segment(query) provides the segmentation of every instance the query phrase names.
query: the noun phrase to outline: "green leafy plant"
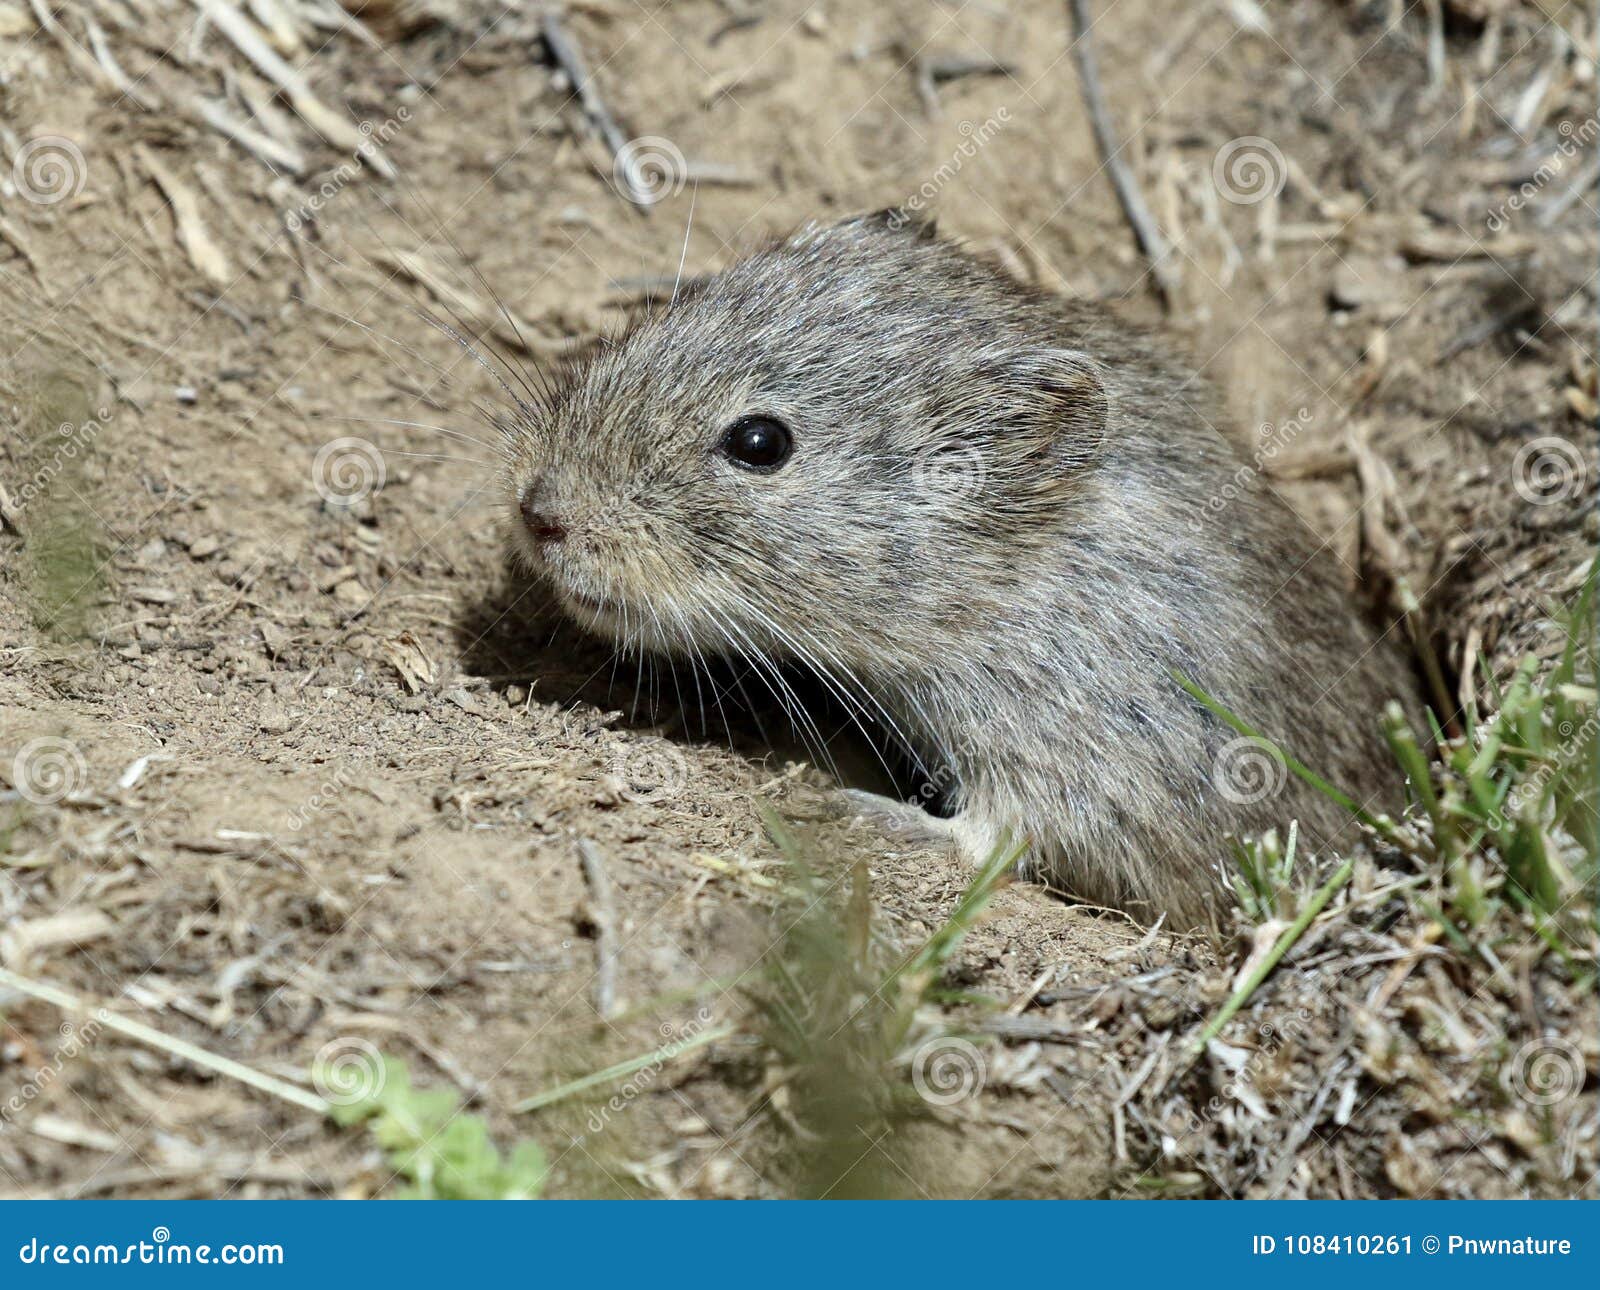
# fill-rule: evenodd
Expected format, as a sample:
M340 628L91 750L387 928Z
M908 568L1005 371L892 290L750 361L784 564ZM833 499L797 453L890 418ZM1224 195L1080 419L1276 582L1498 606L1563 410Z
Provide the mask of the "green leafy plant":
M1405 823L1363 812L1350 797L1290 756L1180 673L1175 675L1182 687L1232 728L1271 747L1290 771L1349 809L1385 841L1411 855L1440 882L1439 925L1464 949L1472 949L1464 933L1484 927L1506 905L1531 917L1551 949L1564 953L1563 929L1573 941L1594 931L1595 906L1592 898L1600 855L1600 707L1595 686L1596 630L1594 603L1598 564L1566 617L1567 639L1561 658L1540 677L1540 661L1530 657L1520 665L1487 724L1468 719L1463 735L1449 739L1430 714L1435 752L1427 754L1399 704L1388 705L1382 729L1407 782L1412 805ZM1348 858L1313 893L1294 882L1296 827L1291 823L1287 844L1280 847L1275 832L1235 844L1236 873L1230 881L1245 916L1258 924L1276 919L1288 925L1192 1043L1199 1051L1246 1002L1355 870Z
M1551 923L1570 924L1581 894L1592 887L1600 839L1600 783L1596 756L1600 714L1595 685L1595 576L1593 572L1567 615L1567 642L1561 657L1541 677L1539 660L1526 658L1498 698L1494 718L1482 724L1468 720L1464 735L1448 740L1436 728L1437 756L1427 758L1403 713L1393 704L1384 716L1384 732L1407 776L1417 809L1428 821L1432 844L1445 872L1447 912L1467 930L1483 925L1498 899L1525 911L1549 932Z
M519 1142L505 1159L491 1141L486 1122L479 1116L462 1112L460 1100L450 1091L413 1089L407 1064L386 1055L381 1058L381 1078L370 1080L371 1090L351 1103L332 1106L329 1115L342 1126L365 1124L379 1146L383 1148L392 1169L409 1184L395 1195L411 1199L533 1199L540 1196L547 1173L546 1154L530 1139Z
M1291 820L1286 841L1281 840L1276 830L1269 830L1258 838L1237 839L1233 844L1236 871L1230 878L1230 884L1247 918L1258 925L1272 919L1292 919L1304 895L1296 881L1295 864L1299 823Z

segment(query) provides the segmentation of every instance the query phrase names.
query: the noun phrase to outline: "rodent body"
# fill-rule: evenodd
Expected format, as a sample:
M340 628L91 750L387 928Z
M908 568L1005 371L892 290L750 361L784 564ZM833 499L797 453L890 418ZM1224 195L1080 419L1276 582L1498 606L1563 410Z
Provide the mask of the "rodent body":
M1376 731L1381 704L1409 686L1399 655L1360 624L1331 561L1226 442L1211 391L1149 336L1095 305L1030 290L922 229L873 216L800 232L701 282L580 362L515 428L510 474L516 542L580 623L638 646L695 658L715 653L801 660L903 734L946 794L962 844L979 859L1006 833L1031 841L1028 869L1074 895L1187 927L1204 920L1233 835L1300 821L1303 846L1346 840L1349 816L1236 734L1179 686L1175 670L1359 801L1393 806L1394 772Z

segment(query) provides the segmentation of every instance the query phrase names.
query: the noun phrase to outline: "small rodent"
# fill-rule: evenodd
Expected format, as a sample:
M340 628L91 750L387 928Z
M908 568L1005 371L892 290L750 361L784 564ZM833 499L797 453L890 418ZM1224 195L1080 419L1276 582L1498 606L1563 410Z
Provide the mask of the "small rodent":
M1383 703L1411 685L1401 654L1362 626L1332 562L1227 442L1212 392L1153 338L1095 305L1030 289L919 225L885 213L805 229L679 291L671 303L576 361L513 429L509 472L515 544L579 624L637 647L692 659L712 654L801 660L903 734L947 796L950 832L975 861L1007 834L1031 841L1026 870L1074 895L1186 929L1205 921L1230 853L1225 839L1300 820L1302 849L1348 840L1349 815L1217 719L1178 685L1175 670L1357 800L1391 808L1399 784L1377 728Z

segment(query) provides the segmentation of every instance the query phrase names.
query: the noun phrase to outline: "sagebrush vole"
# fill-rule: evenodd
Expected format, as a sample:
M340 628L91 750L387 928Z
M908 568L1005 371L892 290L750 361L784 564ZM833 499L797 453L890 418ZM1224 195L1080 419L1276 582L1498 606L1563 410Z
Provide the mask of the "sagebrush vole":
M712 653L803 660L867 714L896 726L947 791L955 836L979 857L1006 831L1032 841L1029 869L1080 896L1188 926L1201 919L1227 853L1225 836L1300 820L1304 844L1346 837L1347 815L1210 714L1174 680L1175 669L1357 799L1392 806L1397 777L1376 730L1381 704L1410 685L1399 655L1360 624L1332 561L1227 443L1212 392L1150 337L1095 305L1031 290L920 227L877 215L804 230L711 277L686 285L673 302L575 363L513 426L509 476L516 543L577 621L634 646L694 658Z

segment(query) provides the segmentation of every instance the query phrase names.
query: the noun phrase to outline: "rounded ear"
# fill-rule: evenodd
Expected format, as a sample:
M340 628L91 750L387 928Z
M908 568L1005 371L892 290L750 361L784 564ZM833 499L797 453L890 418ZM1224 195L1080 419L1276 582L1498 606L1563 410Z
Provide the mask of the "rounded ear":
M1087 467L1100 458L1106 439L1110 411L1102 367L1084 351L1041 347L1003 360L1004 371L994 373L1005 393L997 433L1031 462L1057 468L1046 474L1064 474Z
M890 232L916 240L934 240L937 236L936 220L917 211L899 207L888 208L848 218L840 222L836 227Z

